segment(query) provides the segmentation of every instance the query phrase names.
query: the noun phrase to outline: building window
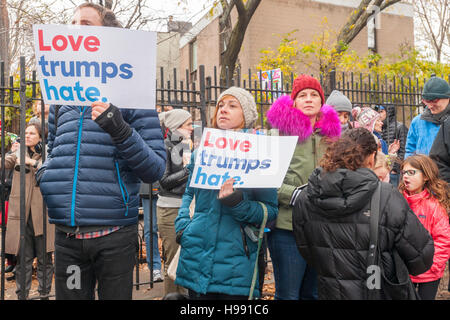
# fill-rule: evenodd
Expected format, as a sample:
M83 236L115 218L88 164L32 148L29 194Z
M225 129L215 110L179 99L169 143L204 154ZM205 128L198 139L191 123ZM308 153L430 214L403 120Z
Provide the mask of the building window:
M190 72L192 73L197 71L197 43L196 39L190 43L189 46L190 51L189 55L190 65Z

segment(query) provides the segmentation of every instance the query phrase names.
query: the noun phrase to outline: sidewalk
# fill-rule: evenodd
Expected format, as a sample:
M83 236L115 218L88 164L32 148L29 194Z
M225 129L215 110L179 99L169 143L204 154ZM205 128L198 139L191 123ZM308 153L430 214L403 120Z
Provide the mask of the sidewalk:
M138 288L136 280L136 268L134 271L134 275L133 300L161 300L164 295L164 282L153 283L153 288L150 287L150 271L146 263L141 263L139 269L139 283L141 283ZM267 268L265 277L264 292L265 299L273 299L274 290L275 290L271 263L269 261ZM16 286L15 281L5 281L5 300L17 300L17 295L15 294ZM32 282L32 286L30 291L29 298L34 300L39 299L39 295L37 291L38 283L35 274L33 274ZM55 300L54 294L54 281L53 283L51 293L50 300ZM6 273L5 279L13 274L11 273Z
M163 295L164 287L163 282L155 283L153 284L153 288L150 288L150 272L146 264L141 264L139 271L139 277L140 283L146 283L148 284L139 285L139 288L135 285L133 289L133 300L158 300L162 299ZM18 300L15 292L16 288L16 284L15 281L6 281L6 278L12 275L12 273L7 273L5 279L5 300ZM29 296L29 299L35 300L40 298L37 290L38 284L35 274L33 274L32 285ZM51 293L50 300L55 300L54 291L54 281L53 283ZM134 284L136 284L136 270L134 272Z
M153 288L150 288L150 284L144 284L139 286L139 291L134 285L133 292L133 300L162 300L164 287L163 282L153 283ZM263 292L263 299L271 300L275 291L273 278L272 267L269 262L265 277L265 282ZM435 300L450 300L450 293L447 289L449 274L449 267L447 266L445 273L441 281L437 295ZM5 281L5 300L17 300L17 297L15 293L16 286L14 281ZM141 264L139 275L140 283L150 282L150 273L146 264ZM30 299L38 299L37 285L38 287L37 278L33 274L32 286L30 293ZM54 285L52 288L50 300L54 300ZM136 272L134 272L134 279L136 279ZM9 272L6 276L7 277L11 275Z

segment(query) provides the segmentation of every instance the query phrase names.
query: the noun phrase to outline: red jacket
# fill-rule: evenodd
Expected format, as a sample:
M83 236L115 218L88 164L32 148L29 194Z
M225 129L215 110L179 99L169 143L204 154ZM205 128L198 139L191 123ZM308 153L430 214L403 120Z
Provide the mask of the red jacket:
M405 191L403 193L410 207L424 226L429 232L434 242L435 250L433 260L433 264L429 270L424 273L417 276L410 276L413 282L418 283L431 282L440 279L443 275L446 265L450 255L450 234L449 217L444 209L437 199L433 197L429 194L428 190L424 189L421 193L410 195Z

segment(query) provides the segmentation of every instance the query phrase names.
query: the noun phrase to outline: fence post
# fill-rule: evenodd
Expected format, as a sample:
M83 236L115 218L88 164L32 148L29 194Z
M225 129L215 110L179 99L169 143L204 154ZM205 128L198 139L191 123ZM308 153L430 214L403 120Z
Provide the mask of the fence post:
M328 95L329 94L334 90L335 90L336 86L336 73L335 69L334 69L330 71L329 76L329 82L330 86Z
M206 119L206 98L205 100L206 95L205 76L205 69L204 65L200 65L199 68L199 81L200 89L199 87L200 99L200 110L202 122L202 131L203 133L203 128L205 128L207 124Z
M4 188L5 184L5 161L4 157L5 151L5 119L4 108L2 105L1 110L1 171L1 181L0 179L1 187L1 217L2 221L1 226L1 266L1 275L0 300L5 300L5 239L6 225L5 220L6 216L5 207L5 192ZM4 87L5 87L4 63L2 60L0 63L0 106L4 101L5 91Z
M26 220L25 195L25 153L26 149L25 140L25 124L26 120L25 116L26 110L26 90L25 67L25 57L21 56L20 59L20 89L19 93L20 101L20 123L19 127L20 133L20 201L20 242L19 258L21 278L17 277L16 281L20 281L21 290L19 294L19 300L26 300L26 286L25 245Z

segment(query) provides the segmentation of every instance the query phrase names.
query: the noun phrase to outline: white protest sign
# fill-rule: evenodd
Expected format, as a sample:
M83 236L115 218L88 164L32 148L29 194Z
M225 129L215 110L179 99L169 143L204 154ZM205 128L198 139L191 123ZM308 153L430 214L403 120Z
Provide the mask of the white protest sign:
M228 178L235 178L235 188L280 188L294 152L298 137L290 136L270 136L206 128L203 133L200 145L197 151L194 170L191 177L190 187L205 189L219 189Z
M36 64L43 100L48 104L89 106L95 101L110 102L121 108L155 109L156 98L156 32L130 30L121 28L74 25L33 25L33 30Z

